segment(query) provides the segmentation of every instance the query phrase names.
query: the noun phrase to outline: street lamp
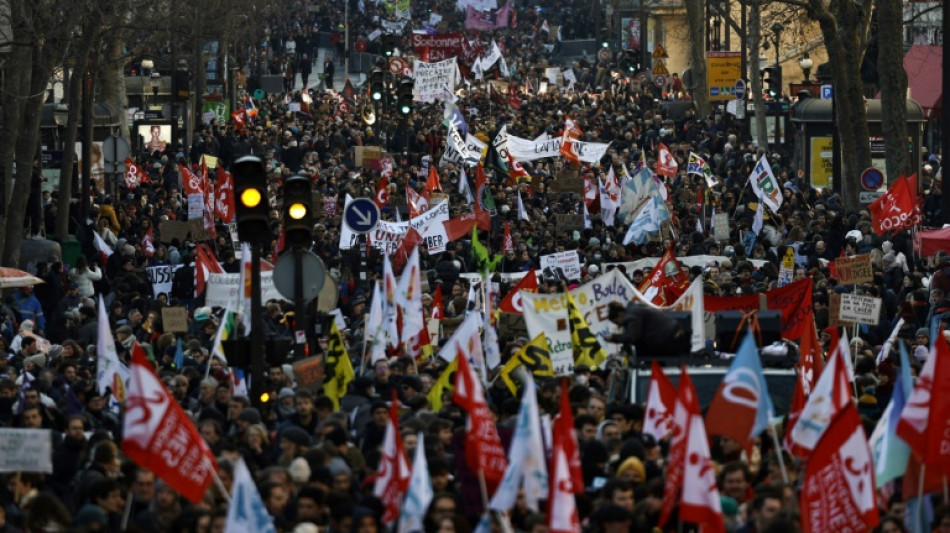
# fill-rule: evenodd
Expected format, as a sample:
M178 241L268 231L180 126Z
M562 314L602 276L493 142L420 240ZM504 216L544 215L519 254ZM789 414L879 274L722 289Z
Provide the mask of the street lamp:
M811 70L814 65L813 60L809 56L809 52L804 52L802 57L799 61L799 65L803 72L804 76L804 83L810 83L811 81L810 76Z
M153 68L154 70L154 61L149 59L142 59L140 67L140 76L146 76L146 70L148 70L150 74Z

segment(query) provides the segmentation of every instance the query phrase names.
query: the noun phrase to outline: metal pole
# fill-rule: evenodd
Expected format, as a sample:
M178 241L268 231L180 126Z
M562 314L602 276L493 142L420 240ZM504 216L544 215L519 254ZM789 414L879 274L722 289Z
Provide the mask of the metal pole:
M780 32L775 30L775 49L776 53L775 66L776 66L775 75L778 76L778 85L775 104L778 104L778 108L774 109L775 117L775 150L780 152L781 134L780 136L781 124L781 106L782 86L783 82L781 74L780 57Z
M359 237L360 270L359 275L359 281L358 283L360 287L365 289L368 283L367 264L368 252L366 234L360 234Z
M251 255L251 329L250 336L251 392L253 404L262 407L261 397L265 391L264 384L265 356L263 344L263 325L261 289L261 270L260 266L261 254L261 243L250 243Z
M944 223L950 222L950 181L945 170L943 159L950 151L950 120L950 106L943 105L941 112L941 148L940 171L943 177L942 184L941 211ZM942 9L942 39L945 46L950 26L950 10L947 6L950 2L944 1ZM950 57L945 50L942 54L942 90L944 95L947 88L947 74L950 70Z
M345 0L344 38L344 82L349 74L350 39L349 38L349 0Z
M81 189L81 203L82 223L85 224L90 214L91 204L90 191L92 168L91 160L93 137L93 108L94 104L92 75L88 69L83 73L84 77L82 100L82 145L81 150L82 168L80 169L82 176L80 185Z
M303 294L303 250L299 247L294 247L293 250L295 273L294 271L294 305L296 316L295 315L294 350L294 354L295 360L300 360L305 358L305 344L297 342L296 335L296 331L306 331L302 318L306 313L304 308L305 304Z

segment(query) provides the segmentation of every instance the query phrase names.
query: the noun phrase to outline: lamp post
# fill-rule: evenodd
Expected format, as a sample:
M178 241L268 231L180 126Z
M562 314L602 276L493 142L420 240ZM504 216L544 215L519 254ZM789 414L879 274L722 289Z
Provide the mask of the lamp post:
M812 67L814 66L814 62L810 59L808 51L804 52L802 57L799 61L799 65L803 72L804 80L805 84L811 83L810 75Z

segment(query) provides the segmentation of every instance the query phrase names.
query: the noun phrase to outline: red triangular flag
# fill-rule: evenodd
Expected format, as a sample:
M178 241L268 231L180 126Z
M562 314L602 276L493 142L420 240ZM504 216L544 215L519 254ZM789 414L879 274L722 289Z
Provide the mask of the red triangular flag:
M564 398L568 397L566 383L562 389L562 400L561 413L555 418L553 436L552 456L550 469L551 477L549 488L548 509L548 530L553 533L575 533L581 530L576 502L575 494L584 490L583 483L576 485L576 478L570 464L572 451L576 454L577 448L573 424L568 425L561 419L571 415L570 404L568 400L565 414Z
M561 387L560 409L554 420L552 429L556 440L560 437L560 443L565 453L571 484L575 493L584 493L584 481L577 440L567 381L563 379Z
M473 473L483 472L490 494L502 479L507 467L507 458L496 428L487 405L481 383L471 367L464 352L460 349L457 355L458 363L453 392L453 401L469 414L466 421L465 444L466 464Z
M235 200L232 176L226 172L220 164L217 169L217 181L216 185L214 214L224 223L229 224L234 222L235 212Z
M695 390L692 390L690 404L686 406L689 413L689 419L686 440L686 457L679 517L683 521L702 524L702 531L710 533L724 533L725 529L715 471L715 467L712 462L707 435ZM691 380L682 385L692 387Z
M389 190L389 184L388 177L384 175L380 180L377 186L376 193L374 199L374 201L380 209L388 205L390 197Z
M196 504L203 500L207 490L213 482L217 466L214 455L184 412L155 373L142 350L133 350L130 379L126 402L123 429L122 452L138 465L153 472L174 490Z
M651 369L651 380L649 384L643 422L643 434L650 435L658 441L664 439L669 436L672 429L672 418L677 392L669 378L663 371L659 363L654 359Z
M443 319L445 315L443 293L441 284L438 284L433 294L433 299L431 317L433 319L439 320Z
M695 391L685 366L682 366L679 387L674 409L672 435L667 462L668 466L665 483L663 501L658 526L662 529L668 521L674 508L679 500L679 494L682 487L686 469L686 465L688 441L688 433L690 421L690 406L697 401Z
M130 158L126 158L125 162L126 166L125 181L126 187L131 190L143 183L149 183L150 181L147 175L135 161Z
M942 335L938 335L933 347L918 377L913 391L907 401L897 425L897 436L906 442L919 459L928 469L950 476L950 395L944 393L950 389L950 348Z
M374 482L374 495L382 500L384 507L384 512L382 518L383 524L391 524L399 517L402 500L407 491L410 479L410 470L399 428L398 399L397 391L393 388L390 409L390 413L385 432L379 463Z
M442 192L442 188L436 167L436 166L430 164L428 178L425 187L426 191L430 194L437 192Z
M502 312L519 314L523 312L523 303L520 293L522 291L533 293L537 292L539 288L536 273L533 267L509 292L506 296L500 303L498 307Z

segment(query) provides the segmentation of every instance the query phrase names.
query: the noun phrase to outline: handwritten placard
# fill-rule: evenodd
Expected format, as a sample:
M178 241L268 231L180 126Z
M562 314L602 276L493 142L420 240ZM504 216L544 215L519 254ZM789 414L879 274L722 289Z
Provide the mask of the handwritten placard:
M297 386L300 388L316 391L322 386L323 377L323 371L321 358L316 356L294 362L293 365L294 376Z
M53 473L52 456L52 434L49 429L0 428L0 472L32 472Z
M556 230L559 235L569 235L574 231L583 231L584 225L584 216L581 214L554 214L555 220Z
M882 304L882 299L878 297L871 297L852 294L841 294L839 313L840 320L870 325L878 325Z
M715 213L713 216L713 220L714 238L718 241L729 240L729 222L727 213Z
M848 258L839 258L835 260L836 278L840 284L846 285L853 284L868 283L873 281L873 273L870 254L864 254Z
M163 328L165 332L178 333L183 333L188 331L188 315L186 307L164 307L162 310L162 318Z

